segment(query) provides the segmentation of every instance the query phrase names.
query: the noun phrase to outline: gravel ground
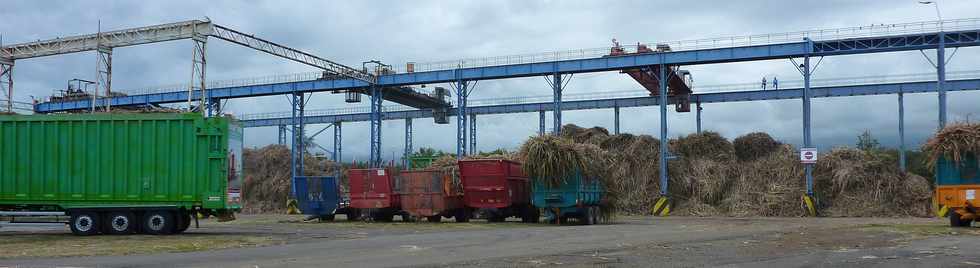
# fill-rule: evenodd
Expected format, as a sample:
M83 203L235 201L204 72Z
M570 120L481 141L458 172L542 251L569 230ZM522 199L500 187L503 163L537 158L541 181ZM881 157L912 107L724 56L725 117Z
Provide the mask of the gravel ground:
M73 266L78 267L355 267L690 267L716 266L747 267L980 267L980 228L948 228L944 220L915 218L765 218L623 217L610 224L589 226L556 226L510 222L496 225L483 222L462 223L371 223L339 221L321 223L301 221L299 217L275 215L243 215L238 221L227 223L203 222L200 229L191 229L187 235L165 237L170 246L152 250L100 250L93 254L64 254L72 248L100 247L115 244L135 246L130 241L153 241L159 237L140 236L120 237L108 236L79 239L68 235L63 227L0 227L0 239L21 241L17 246L23 254L0 255L0 266L39 267ZM201 236L229 242L223 246L186 247L182 245L200 240ZM60 250L22 250L53 245L67 248ZM0 254L12 250L0 245ZM127 243L104 243L118 241Z

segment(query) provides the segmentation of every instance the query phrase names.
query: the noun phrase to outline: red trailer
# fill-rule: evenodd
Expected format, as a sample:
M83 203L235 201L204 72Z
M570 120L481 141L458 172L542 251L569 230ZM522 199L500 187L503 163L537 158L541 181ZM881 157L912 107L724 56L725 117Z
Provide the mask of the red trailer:
M500 159L479 159L477 160L462 160L458 162L462 184L464 189L464 204L467 208L484 210L488 215L488 220L492 222L503 222L508 216L520 217L525 222L538 222L540 215L538 209L531 205L531 187L528 179L521 169L521 163L513 161Z
M453 183L453 174L439 170L414 170L400 172L400 181L402 185L402 190L400 194L402 210L414 217L420 218L424 217L430 222L439 222L444 217L455 217L457 222L465 222L469 220L469 215L463 207L463 195L461 187Z
M385 168L374 168L370 169L349 169L350 208L359 210L361 215L366 219L371 219L377 221L391 221L395 215L401 215L403 219L407 218L401 210L401 201L398 191L397 174L393 174L393 170Z

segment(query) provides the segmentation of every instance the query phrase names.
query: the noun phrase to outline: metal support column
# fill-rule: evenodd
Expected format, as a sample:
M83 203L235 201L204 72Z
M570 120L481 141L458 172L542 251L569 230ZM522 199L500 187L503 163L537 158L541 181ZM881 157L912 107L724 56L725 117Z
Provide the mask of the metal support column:
M465 156L467 152L466 148L467 144L466 140L467 138L467 130L466 126L467 122L467 102L468 96L471 91L469 81L457 80L453 85L456 91L457 99L457 115L456 113L457 121L457 147L456 153L457 159L461 159Z
M291 165L291 172L292 176L290 192L292 199L296 199L296 177L304 175L304 167L303 159L305 152L304 112L306 102L304 93L293 93L291 98L292 110L292 116L291 120L292 126Z
M6 110L9 112L13 112L13 73L14 61L0 58L0 85L4 85L6 87L4 91L6 94L7 101L6 106Z
M337 180L339 181L342 174L341 171L340 164L342 160L342 128L341 130L342 122L334 122L334 139L333 152L332 156L333 160L338 166L336 176Z
M668 148L667 110L668 102L668 85L667 81L669 80L667 69L671 67L664 65L659 65L659 75L656 77L659 83L659 87L660 91L659 96L660 122L660 151L659 176L660 196L654 204L652 213L657 216L668 216L670 211L670 199L668 189L669 185L667 165L669 151Z
M811 131L811 100L810 83L811 77L810 60L810 56L804 56L803 71L804 84L803 93L803 141L804 143L803 147L808 148L812 148ZM813 179L812 174L813 164L807 163L804 167L806 183L806 193L809 197L813 195Z
M905 142L904 119L904 99L903 92L900 91L898 94L898 102L899 106L898 110L899 114L899 139L900 143L899 154L899 166L901 171L904 172L906 171L906 151Z
M371 93L371 119L370 152L369 165L372 167L379 168L382 166L381 153L381 141L382 109L382 88L378 86L373 85L370 87Z
M551 84L553 91L553 131L552 131L555 136L560 135L560 131L562 126L562 117L561 119L562 111L562 77L560 73L555 73L552 79Z
M946 96L945 84L946 76L945 67L946 63L945 52L945 35L941 32L939 35L939 44L937 50L936 69L937 67L937 87L939 106L939 130L945 127L947 121Z
M413 152L413 133L412 118L405 118L405 144L403 160L403 165L405 169L409 169L409 158Z
M698 134L702 133L702 111L703 109L700 101L696 101L696 130Z
M112 66L112 48L99 44L97 50L98 59L97 64L96 89L93 94L92 111L95 112L98 105L97 101L98 97L98 92L104 92L106 97L103 104L104 106L103 111L109 112L111 109L111 88Z
M615 106L614 109L614 134L616 135L620 134L620 108L617 106Z
M279 125L278 128L278 144L283 145L287 144L287 129L286 125Z
M546 111L543 110L539 111L539 135L545 135L546 130L545 123L546 118L545 117L545 112Z
M202 113L205 113L204 109L207 109L207 104L208 100L206 92L206 52L207 36L198 33L194 33L193 38L194 43L192 63L190 84L188 88L188 97L187 104L189 110L193 110L193 99L196 94L198 94L199 100L198 108Z
M804 78L803 99L803 148L813 148L811 130L811 93L810 85L812 72L809 55L805 55L801 70ZM804 163L805 180L806 188L806 193L802 198L805 209L809 216L816 216L816 207L813 195L814 195L813 167L814 163Z
M476 145L476 115L474 114L470 114L469 117L469 154L471 155L475 155L477 154Z
M668 188L667 163L669 151L668 150L668 133L667 114L668 98L667 81L669 80L667 70L668 66L664 65L660 65L660 72L658 77L660 89L659 99L660 119L660 170L660 192L661 196L668 196Z

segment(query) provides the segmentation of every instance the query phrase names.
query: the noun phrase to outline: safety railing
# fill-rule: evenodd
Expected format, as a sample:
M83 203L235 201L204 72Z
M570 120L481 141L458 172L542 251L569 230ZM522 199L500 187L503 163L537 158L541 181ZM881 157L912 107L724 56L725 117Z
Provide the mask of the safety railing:
M787 43L800 42L807 38L815 41L909 34L980 29L980 18L929 21L895 24L878 24L854 27L753 35L677 41L647 43L646 46L653 49L660 45L668 45L672 51L678 51ZM548 62L602 57L610 54L610 47L602 47L549 52L461 59L429 62L412 62L412 71L416 72L533 63ZM247 78L207 81L206 88L221 88L295 82L325 79L322 72L305 72ZM190 84L173 84L169 85L132 89L116 89L116 91L132 95L142 95L186 91ZM628 53L636 52L638 45L624 45L623 49ZM403 65L395 68L398 73L406 72L407 66Z
M803 31L714 38L689 40L645 43L648 48L653 49L660 45L668 45L672 51L678 51L762 45L801 42L806 38L816 41L909 34L980 29L980 18L971 18L936 21L929 21L894 24L876 24L864 26ZM546 62L601 57L610 54L610 47L603 47L517 55L472 58L429 62L411 62L413 72L506 65ZM637 52L637 45L622 46L627 53ZM398 67L398 72L405 72L408 64Z

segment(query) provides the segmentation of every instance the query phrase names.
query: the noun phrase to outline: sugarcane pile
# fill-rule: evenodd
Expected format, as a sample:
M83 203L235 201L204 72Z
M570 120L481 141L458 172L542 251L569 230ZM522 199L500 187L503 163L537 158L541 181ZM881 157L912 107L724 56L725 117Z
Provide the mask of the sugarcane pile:
M668 149L678 158L668 161L669 194L674 203L674 214L701 216L800 216L805 213L801 208L800 197L805 191L803 166L798 159L798 151L793 146L781 143L764 133L752 133L736 138L734 144L713 131L679 137L668 141ZM659 170L659 155L660 141L648 135L637 136L628 134L612 135L600 128L583 128L572 125L562 127L562 137L546 136L532 137L522 147L520 154L529 177L562 178L578 168L598 178L602 178L619 213L628 214L648 214L653 203L660 195ZM920 176L899 172L896 161L880 153L844 148L838 148L822 155L814 171L819 214L833 216L929 216L931 191L928 181Z
M286 203L289 198L291 186L291 175L290 170L291 156L290 149L284 145L273 144L260 148L246 148L243 152L243 162L245 179L242 186L243 195L243 213L283 213L286 208ZM319 159L307 154L304 158L304 176L333 176L339 167L331 160ZM342 192L346 192L347 182L338 182Z
M956 163L960 163L966 154L972 154L977 155L980 151L980 124L976 123L957 123L946 126L923 144L922 151L926 153L927 157L927 167L934 169L939 159L942 158L948 159Z

